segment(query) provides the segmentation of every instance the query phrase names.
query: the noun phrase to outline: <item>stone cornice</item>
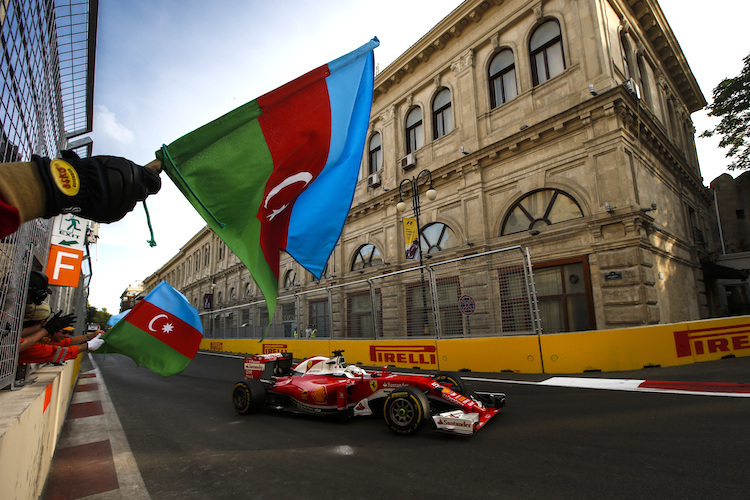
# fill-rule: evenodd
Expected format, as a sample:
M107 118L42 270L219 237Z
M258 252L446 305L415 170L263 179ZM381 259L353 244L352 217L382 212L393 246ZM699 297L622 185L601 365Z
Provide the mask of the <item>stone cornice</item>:
M638 23L644 35L659 58L664 69L691 113L699 110L706 106L707 102L668 23L656 0L624 0L627 4ZM700 25L695 27L700 30Z
M375 77L374 94L375 100L381 94L385 94L389 89L415 70L420 65L428 61L434 53L442 50L453 40L461 36L462 31L472 24L479 22L486 12L496 5L502 4L504 0L481 0L472 2L465 2L460 5L386 68Z

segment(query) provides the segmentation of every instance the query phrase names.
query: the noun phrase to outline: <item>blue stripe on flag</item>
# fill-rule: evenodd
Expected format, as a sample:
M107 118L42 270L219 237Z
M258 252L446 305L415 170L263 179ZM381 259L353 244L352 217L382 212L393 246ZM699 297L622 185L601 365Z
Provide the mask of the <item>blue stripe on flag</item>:
M199 315L198 310L190 304L186 297L169 285L166 281L162 281L143 299L157 307L179 318L190 325L197 330L202 333L202 325Z
M374 78L374 59L372 51L379 44L376 39L329 64L330 75L326 79L331 111L331 140L327 162L321 174L300 194L292 208L287 239L286 251L306 269L319 278L340 235L353 199L365 144L372 102ZM316 245L310 245L310 241L318 241Z

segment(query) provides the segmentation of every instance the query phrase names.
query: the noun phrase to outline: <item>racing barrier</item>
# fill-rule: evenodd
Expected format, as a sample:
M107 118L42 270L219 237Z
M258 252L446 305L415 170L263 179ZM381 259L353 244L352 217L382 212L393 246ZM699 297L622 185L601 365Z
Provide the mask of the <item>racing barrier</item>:
M484 372L549 373L580 373L590 371L624 371L661 366L675 366L732 357L750 356L750 316L732 317L622 329L539 335L508 336L491 338L435 339L387 339L365 340L329 339L269 339L262 341L247 339L203 339L200 349L245 354L265 354L275 352L292 352L294 357L299 359L317 355L327 355L337 349L344 349L347 361L368 366L389 366L435 370Z
M327 354L343 348L349 361L369 366L390 366L454 371L538 373L579 373L587 371L623 371L652 366L672 366L727 357L750 355L750 317L735 317L621 329L542 334L540 316L529 252L518 246L416 267L346 283L281 295L278 300L276 318L270 318L263 301L203 313L204 334L201 349L251 354L288 351L298 358Z

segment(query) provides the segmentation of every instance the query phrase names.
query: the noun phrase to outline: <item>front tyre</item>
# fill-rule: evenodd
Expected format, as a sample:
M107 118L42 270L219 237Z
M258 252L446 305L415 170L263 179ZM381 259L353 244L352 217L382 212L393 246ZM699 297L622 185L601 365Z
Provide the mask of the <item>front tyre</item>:
M455 392L463 396L467 396L465 385L462 379L458 375L448 372L439 372L434 376L434 380Z
M385 400L383 410L384 417L388 426L396 433L404 435L411 435L419 431L430 416L429 402L422 392L410 386L404 386L394 390Z
M240 414L245 415L255 412L263 408L265 402L266 392L265 388L261 382L255 379L248 379L237 383L234 387L232 394L232 400L235 411Z

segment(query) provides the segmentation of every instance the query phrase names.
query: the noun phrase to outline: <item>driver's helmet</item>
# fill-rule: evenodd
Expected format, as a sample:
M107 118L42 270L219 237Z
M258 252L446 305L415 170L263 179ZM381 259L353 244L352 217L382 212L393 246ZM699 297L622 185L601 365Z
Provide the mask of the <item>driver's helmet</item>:
M345 368L345 372L351 373L352 375L359 376L365 374L365 371L360 367L354 364L350 365Z

